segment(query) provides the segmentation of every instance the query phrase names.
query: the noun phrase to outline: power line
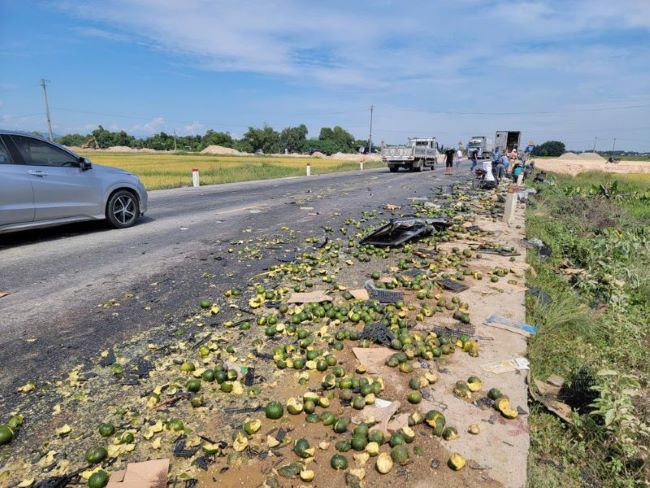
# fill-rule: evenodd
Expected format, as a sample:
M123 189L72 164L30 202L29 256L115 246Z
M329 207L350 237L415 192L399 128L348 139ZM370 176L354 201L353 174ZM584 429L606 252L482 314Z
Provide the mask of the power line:
M640 104L638 105L633 105L614 107L584 108L586 109L570 109L559 111L532 111L510 112L470 112L448 111L435 111L411 109L392 109L393 111L400 112L408 112L428 114L443 115L481 116L514 115L545 115L556 114L579 113L592 112L611 111L633 109L650 107L650 104Z

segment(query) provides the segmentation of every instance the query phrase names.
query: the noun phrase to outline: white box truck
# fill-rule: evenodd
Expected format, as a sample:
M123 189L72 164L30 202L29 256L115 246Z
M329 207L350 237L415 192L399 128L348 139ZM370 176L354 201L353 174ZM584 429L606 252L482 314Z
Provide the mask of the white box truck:
M520 149L521 133L520 131L496 131L495 143L495 147L501 152L505 149L510 153L515 147L519 150Z

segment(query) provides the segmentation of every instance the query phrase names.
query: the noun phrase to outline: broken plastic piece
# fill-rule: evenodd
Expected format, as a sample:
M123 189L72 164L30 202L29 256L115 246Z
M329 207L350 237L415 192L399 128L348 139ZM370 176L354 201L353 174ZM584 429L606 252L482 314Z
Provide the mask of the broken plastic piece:
M371 279L365 282L365 286L369 293L371 298L377 300L382 303L394 303L398 301L403 300L403 294L397 291L381 289L375 287Z
M379 247L394 247L399 246L409 241L430 235L435 231L444 231L451 224L445 219L400 218L402 219L393 219L387 224L381 227L363 239L359 244L366 245L373 245Z
M478 250L484 254L494 254L507 257L512 256L520 256L519 252L512 249L500 248L491 247L487 246L479 246Z
M451 291L455 293L459 293L464 291L468 289L468 285L464 284L459 281L447 278L443 278L445 279L437 280L437 283L445 289Z
M176 440L173 450L174 457L186 458L190 458L198 451L198 447L196 448L186 449L185 446L186 437L183 435Z
M366 325L360 335L360 339L366 339L382 345L388 346L394 338L394 335L386 325L380 322L375 323Z
M536 334L538 330L535 326L493 314L484 321L485 325L510 331L527 337Z

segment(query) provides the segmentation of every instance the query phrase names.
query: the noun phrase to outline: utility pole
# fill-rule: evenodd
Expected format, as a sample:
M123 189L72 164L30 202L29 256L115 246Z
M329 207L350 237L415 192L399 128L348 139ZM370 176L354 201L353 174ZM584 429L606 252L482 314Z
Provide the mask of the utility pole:
M370 110L370 116L369 137L368 142L369 150L369 154L373 153L372 152L372 131L373 115L374 105L371 105Z
M174 152L178 151L177 150L177 140L176 131L175 128L173 133L174 135Z
M613 153L615 149L616 137L614 137L613 140L612 153Z
M52 141L53 137L51 121L47 92L46 84L49 80L41 79L40 84L43 90L45 104L47 121L48 125L49 133L49 140Z
M593 152L597 151L596 150L597 143L598 137L596 136L594 141Z

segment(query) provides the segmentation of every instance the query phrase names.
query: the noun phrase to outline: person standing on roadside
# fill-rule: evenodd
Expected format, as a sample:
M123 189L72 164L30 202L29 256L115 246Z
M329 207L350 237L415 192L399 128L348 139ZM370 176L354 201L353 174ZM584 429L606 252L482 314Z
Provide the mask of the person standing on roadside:
M459 149L456 152L456 167L459 167L463 155L462 152L459 147Z
M516 146L514 146L512 150L508 155L509 161L509 167L514 168L514 167L517 162L519 158L519 156L518 151ZM508 167L505 168L508 169Z
M500 151L498 147L495 147L493 152L492 155L492 166L493 174L495 175L497 174L497 170L496 168L500 160Z
M495 147L492 154L492 162L496 164L500 157L500 151L498 147Z
M453 165L456 152L452 146L445 151L445 162L446 166L445 175L449 175L453 174Z
M470 171L473 172L475 168L476 168L478 164L477 151L472 151L471 156L471 166Z
M498 184L505 177L506 173L506 167L505 165L509 163L506 151L504 150L503 154L497 161L495 169L495 177ZM503 162L508 160L508 163Z
M508 169L510 166L510 159L508 156L508 154L504 148L503 152L503 156L501 156L501 164L503 165L503 169L506 175L508 173Z

